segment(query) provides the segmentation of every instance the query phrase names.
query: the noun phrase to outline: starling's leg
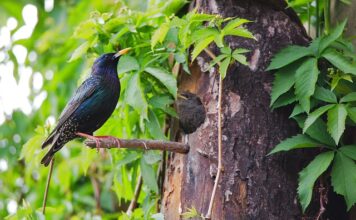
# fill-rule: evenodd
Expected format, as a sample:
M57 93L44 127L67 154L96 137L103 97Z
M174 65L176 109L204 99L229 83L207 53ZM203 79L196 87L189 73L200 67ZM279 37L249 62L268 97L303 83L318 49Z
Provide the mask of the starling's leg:
M99 145L99 139L94 136L79 132L77 132L76 135L92 140L94 140L96 144L97 151L98 153L100 148L99 147L100 143Z

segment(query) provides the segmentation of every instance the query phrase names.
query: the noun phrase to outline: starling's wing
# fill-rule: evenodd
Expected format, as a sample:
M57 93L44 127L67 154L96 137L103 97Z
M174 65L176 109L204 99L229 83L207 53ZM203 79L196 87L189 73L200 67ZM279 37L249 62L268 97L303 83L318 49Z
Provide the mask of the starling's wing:
M42 148L46 147L48 144L52 143L53 140L57 130L65 123L80 105L86 100L93 95L98 87L99 83L99 80L93 77L90 77L81 84L81 85L76 91L71 99L62 112L59 118L58 124L57 125L46 140L42 143Z

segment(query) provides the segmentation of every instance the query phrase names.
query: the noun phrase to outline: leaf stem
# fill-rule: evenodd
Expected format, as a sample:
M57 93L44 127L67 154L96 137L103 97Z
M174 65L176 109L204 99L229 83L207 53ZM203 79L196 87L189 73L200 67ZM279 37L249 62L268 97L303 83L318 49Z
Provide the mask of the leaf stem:
M329 34L330 28L330 0L324 0L324 32L325 34Z
M138 182L136 184L134 195L133 199L132 199L128 208L126 212L126 214L130 216L131 215L134 208L136 207L137 201L141 191L143 181L141 173L138 180Z

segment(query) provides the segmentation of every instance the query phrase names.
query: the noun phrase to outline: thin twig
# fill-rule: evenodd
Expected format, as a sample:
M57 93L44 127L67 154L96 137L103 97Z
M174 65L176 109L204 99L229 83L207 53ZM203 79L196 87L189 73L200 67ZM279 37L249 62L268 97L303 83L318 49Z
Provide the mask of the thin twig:
M96 203L96 208L99 213L101 211L100 194L100 187L97 179L93 176L90 177L93 187L94 191L94 195Z
M327 196L328 190L324 185L323 177L320 178L319 187L319 200L320 208L317 217L314 219L318 220L320 219L326 210L325 206L326 204L327 206L328 200Z
M51 178L54 165L54 160L55 160L53 157L50 163L50 168L47 179L45 191L43 202L42 212L44 216L45 214L45 212L47 200L48 192Z
M178 153L187 154L189 151L189 145L180 143L179 142L175 142L156 140L131 139L118 139L114 137L108 136L106 137L100 137L98 140L98 145L95 144L97 144L94 140L88 139L85 142L86 145L92 148L108 148L106 149L115 148L127 148L131 149L134 148L138 148L148 150L165 150L174 152Z
M136 185L133 199L132 199L128 208L126 212L126 214L130 216L131 215L133 210L136 206L137 202L142 186L142 182L143 182L141 173L138 180L138 181Z
M218 164L217 173L214 184L209 205L208 211L205 217L207 219L211 219L212 210L215 199L218 183L221 175L222 167L222 120L221 122L222 117L221 112L222 114L222 94L223 82L221 74L219 74L219 86L218 107ZM213 59L217 58L216 57L213 52L211 52L207 47L203 50ZM220 65L220 62L217 64Z

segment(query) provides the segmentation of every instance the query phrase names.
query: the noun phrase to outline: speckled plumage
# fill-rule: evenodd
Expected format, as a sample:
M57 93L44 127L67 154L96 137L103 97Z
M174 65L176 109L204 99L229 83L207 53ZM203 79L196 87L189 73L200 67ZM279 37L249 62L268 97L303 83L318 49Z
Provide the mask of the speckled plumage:
M46 166L49 164L54 154L64 146L68 142L77 137L76 133L79 132L91 135L106 122L114 110L118 101L120 94L120 82L117 73L117 64L119 57L115 57L113 52L108 54L105 54L98 58L94 63L90 77L84 81L74 94L60 116L57 125L42 145L43 148L52 143L52 147L40 162Z

